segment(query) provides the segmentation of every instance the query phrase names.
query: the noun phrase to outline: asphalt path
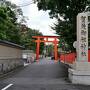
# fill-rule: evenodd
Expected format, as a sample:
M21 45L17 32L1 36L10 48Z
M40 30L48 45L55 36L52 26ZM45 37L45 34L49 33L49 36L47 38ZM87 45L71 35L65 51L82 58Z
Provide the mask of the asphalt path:
M69 82L68 79L68 66L62 63L57 62L57 63L53 61L55 60L50 60L43 58L45 59L43 59L38 62L36 62L25 67L26 68L21 69L16 72L15 72L4 79L0 80L0 90L90 90L90 86L79 85L75 85Z

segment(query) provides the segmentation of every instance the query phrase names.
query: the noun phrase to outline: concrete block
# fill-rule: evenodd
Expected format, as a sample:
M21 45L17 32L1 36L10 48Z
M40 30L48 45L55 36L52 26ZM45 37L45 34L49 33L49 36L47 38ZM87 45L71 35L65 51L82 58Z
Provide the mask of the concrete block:
M89 71L90 69L90 62L75 62L73 65L73 69L76 70L85 71Z
M72 83L77 84L90 85L90 71L84 71L80 70L82 71L71 69L68 70L69 74L69 79Z

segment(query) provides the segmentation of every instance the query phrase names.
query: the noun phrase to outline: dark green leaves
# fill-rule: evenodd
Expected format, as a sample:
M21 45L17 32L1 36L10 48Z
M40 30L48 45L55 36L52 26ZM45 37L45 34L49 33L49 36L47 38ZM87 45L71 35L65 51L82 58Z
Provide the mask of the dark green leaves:
M90 0L36 0L37 2L37 3L39 10L49 10L49 14L52 19L53 17L57 19L58 23L55 24L53 28L56 32L59 36L60 35L61 38L59 39L63 38L67 45L71 47L72 50L73 48L73 42L76 41L76 26L77 28L76 22L77 22L76 18L77 14L82 12L84 11L90 11ZM64 20L61 20L60 16L62 16ZM86 7L88 7L87 10L86 9ZM89 37L90 39L90 36Z

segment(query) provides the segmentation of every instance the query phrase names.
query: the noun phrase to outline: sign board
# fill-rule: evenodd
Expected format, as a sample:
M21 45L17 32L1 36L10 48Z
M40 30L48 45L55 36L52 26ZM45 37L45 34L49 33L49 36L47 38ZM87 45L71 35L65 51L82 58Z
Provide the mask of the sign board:
M87 62L88 60L88 28L89 18L87 17L90 17L90 12L86 12L84 13L79 13L77 17L77 60L83 62L81 61Z

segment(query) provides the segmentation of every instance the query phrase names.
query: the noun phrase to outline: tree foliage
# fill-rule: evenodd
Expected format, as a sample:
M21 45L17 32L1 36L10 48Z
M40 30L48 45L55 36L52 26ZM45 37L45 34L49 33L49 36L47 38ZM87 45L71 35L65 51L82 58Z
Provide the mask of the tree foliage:
M75 40L76 42L76 18L77 14L82 12L85 11L90 10L90 0L35 0L37 1L37 5L40 11L41 10L45 10L43 11L49 10L49 14L51 18L55 17L58 21L53 28L55 31L56 29L56 33L60 35L61 38L59 39L63 38L66 43L72 48L70 49L73 49L73 45L72 45Z
M25 24L24 26L25 26L24 28L22 23L25 22L25 21L22 10L14 4L10 3L12 2L2 0L1 2L0 0L0 39L3 40L9 41L17 44L23 45L25 48L26 49L30 49L34 51L36 50L36 44L37 43L33 42L32 36L42 35L43 34L39 32L39 31L31 29L32 28L28 28ZM44 44L42 42L40 46L41 48L40 53L42 53Z
M49 56L53 56L54 54L54 48L52 44L48 44L50 45L46 45L46 55Z
M36 43L35 41L34 43L35 39L31 37L33 36L43 36L43 34L37 30L29 28L26 26L26 31L21 33L21 44L24 45L25 48L27 49L34 50L32 51L36 52ZM43 51L44 47L44 43L40 43L40 55Z
M20 44L20 33L19 35L20 29L18 25L19 25L17 22L17 18L18 20L17 14L19 15L23 15L22 14L21 12L19 8L19 11L16 11L16 7L17 9L16 5L13 4L7 1L3 3L2 3L0 7L0 39L5 40L19 44Z

